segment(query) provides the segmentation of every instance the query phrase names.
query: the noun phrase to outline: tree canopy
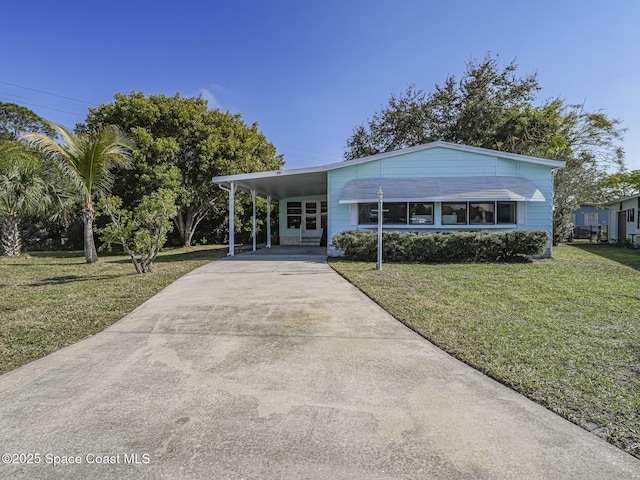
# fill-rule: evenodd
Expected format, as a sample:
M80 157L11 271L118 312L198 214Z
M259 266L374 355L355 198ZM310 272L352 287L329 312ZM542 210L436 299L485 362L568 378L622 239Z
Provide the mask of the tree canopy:
M14 141L22 134L28 132L35 132L42 133L53 138L55 134L55 130L42 118L26 107L11 103L0 102L0 141Z
M92 129L105 124L115 124L130 133L136 143L133 168L118 173L118 180L112 194L122 197L124 207L133 208L142 197L160 189L167 189L176 193L178 210L174 218L183 245L188 246L199 223L221 207L227 201L219 189L215 188L211 181L212 176L280 169L284 162L282 156L276 154L276 149L259 130L256 123L250 126L243 121L240 115L207 109L207 101L201 98L184 98L177 94L171 97L132 92L128 95L116 94L114 102L90 109L84 128Z
M387 104L364 124L354 128L353 135L348 139L345 160L423 144L438 140L563 161L567 166L555 174L554 213L554 241L565 238L571 225L571 213L582 202L600 202L604 200L604 192L601 186L609 168L621 168L624 164L624 153L619 144L624 132L620 120L610 117L601 111L587 112L584 104L572 105L559 98L552 98L536 104L537 96L541 89L535 74L519 76L515 60L502 69L498 57L487 55L483 61L470 61L460 78L450 74L441 85L436 84L433 92L427 93L411 84L402 95L392 94Z

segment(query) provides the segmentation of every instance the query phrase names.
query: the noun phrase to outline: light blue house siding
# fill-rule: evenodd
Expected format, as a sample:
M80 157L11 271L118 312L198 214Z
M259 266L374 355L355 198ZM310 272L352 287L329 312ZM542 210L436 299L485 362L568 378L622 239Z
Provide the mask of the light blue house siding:
M289 245L320 245L324 230L330 247L333 235L348 230L377 228L377 190L382 187L387 211L384 229L399 231L445 232L465 230L507 231L516 229L546 230L552 238L553 170L565 167L562 162L443 142L432 143L338 163L315 167L214 177L213 181L229 193L230 211L234 201L233 192L237 189L278 202L280 244ZM230 242L230 256L234 247Z
M434 225L422 226L413 225L385 227L386 230L421 231L455 231L481 228L486 230L505 231L516 229L545 230L551 235L553 181L550 167L492 156L442 148L425 150L335 169L328 172L328 185L327 198L330 215L328 238L345 230L377 228L373 226L357 225L357 204L339 204L344 188L348 182L355 179L387 178L453 177L512 176L523 177L531 181L544 197L545 202L517 202L517 225L507 227L496 225L487 226L469 225L442 225L440 221L440 201L434 204Z

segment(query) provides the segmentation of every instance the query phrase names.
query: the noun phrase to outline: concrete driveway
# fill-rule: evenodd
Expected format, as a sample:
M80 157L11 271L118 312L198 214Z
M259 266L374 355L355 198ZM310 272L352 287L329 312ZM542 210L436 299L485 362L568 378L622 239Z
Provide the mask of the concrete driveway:
M1 478L393 479L404 478L499 479L611 479L640 478L640 461L448 356L399 323L330 269L321 250L293 248L246 254L208 264L183 277L106 331L0 377L0 428Z

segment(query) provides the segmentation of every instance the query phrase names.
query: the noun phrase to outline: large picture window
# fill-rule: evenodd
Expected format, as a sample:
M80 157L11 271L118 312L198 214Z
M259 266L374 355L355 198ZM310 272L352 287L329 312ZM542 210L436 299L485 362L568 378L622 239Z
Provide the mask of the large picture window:
M441 207L441 225L515 225L517 221L516 202L442 202ZM383 224L388 225L434 225L435 204L431 202L390 202L383 204L384 213ZM378 203L363 203L358 205L358 224L363 225L377 224L378 218L377 213Z

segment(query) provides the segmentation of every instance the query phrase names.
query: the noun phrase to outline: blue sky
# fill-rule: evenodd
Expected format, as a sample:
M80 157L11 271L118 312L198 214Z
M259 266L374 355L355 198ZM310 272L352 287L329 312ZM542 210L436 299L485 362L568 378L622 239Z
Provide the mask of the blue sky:
M214 106L240 114L247 123L255 122L286 160L286 168L312 166L341 160L347 140L354 127L364 122L387 101L391 93L402 93L410 83L429 92L449 74L461 74L470 59L483 59L488 52L499 56L503 66L515 58L521 75L536 71L542 90L540 98L561 97L571 104L586 101L587 111L600 110L621 120L628 130L623 144L629 169L640 169L640 26L640 4L637 0L583 1L439 0L328 0L128 1L115 0L110 2L36 0L27 2L5 2L2 7L3 27L0 31L0 100L23 104L42 116L70 128L84 120L88 106L111 102L116 92L141 91L148 94L203 96Z

